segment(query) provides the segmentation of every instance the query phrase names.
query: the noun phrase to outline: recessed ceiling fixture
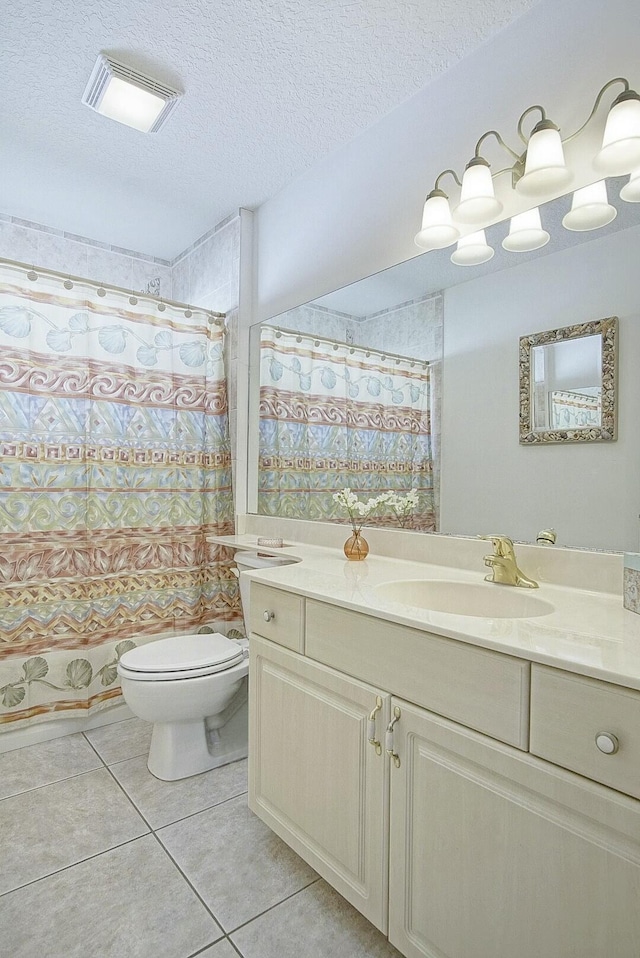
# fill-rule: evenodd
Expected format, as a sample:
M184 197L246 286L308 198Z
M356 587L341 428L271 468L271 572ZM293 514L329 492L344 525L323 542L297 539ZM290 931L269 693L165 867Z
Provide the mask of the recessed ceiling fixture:
M504 207L494 194L494 180L507 173L514 191L534 201L551 199L569 185L574 173L566 166L563 145L578 136L593 120L605 94L614 86L622 84L623 90L615 99L609 110L600 151L592 160L593 168L606 176L630 175L630 179L619 195L626 202L640 202L640 98L624 77L617 77L605 84L597 94L591 113L580 127L563 140L558 129L540 105L530 107L521 115L517 125L517 132L524 146L517 151L510 147L496 130L486 131L477 142L474 155L468 163L461 181L454 169L448 169L439 174L424 204L421 228L415 238L416 245L426 250L442 249L458 241L458 246L450 260L459 265L476 265L487 261L493 255L482 230L494 222ZM562 220L566 229L582 231L596 229L606 225L616 216L616 209L608 203L605 180L597 182L575 191L571 210ZM509 233L502 245L507 251L524 252L542 248L549 240L549 233L542 228L538 207L512 216ZM483 142L493 136L510 158L507 166L493 174L481 151ZM447 175L451 176L459 189L459 201L452 214L448 194L441 189L440 181ZM522 125L531 112L540 113L540 119L527 137ZM476 225L477 231L469 235L461 235L466 224Z
M101 53L95 64L82 98L82 102L97 112L142 132L158 132L176 105L181 93Z

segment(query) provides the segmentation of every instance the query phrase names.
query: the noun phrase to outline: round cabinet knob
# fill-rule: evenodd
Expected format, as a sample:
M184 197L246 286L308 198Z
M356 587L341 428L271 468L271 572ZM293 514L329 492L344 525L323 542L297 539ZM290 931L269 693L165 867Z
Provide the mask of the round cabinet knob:
M269 610L265 610L263 613L263 617L265 622L269 622L275 619L275 614L274 612Z
M598 732L595 737L595 742L598 749L605 754L615 754L619 749L619 740L613 733L607 732Z

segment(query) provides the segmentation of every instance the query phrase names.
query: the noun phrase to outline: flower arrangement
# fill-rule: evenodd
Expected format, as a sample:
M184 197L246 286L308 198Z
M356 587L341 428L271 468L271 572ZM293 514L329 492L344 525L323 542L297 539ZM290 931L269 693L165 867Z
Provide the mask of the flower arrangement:
M343 548L348 559L364 559L369 551L368 544L361 534L363 523L379 506L388 505L397 517L400 527L404 527L409 517L418 505L418 494L416 490L412 490L406 494L402 494L391 491L382 493L365 501L361 499L349 487L333 494L333 500L347 511L351 522L353 533Z

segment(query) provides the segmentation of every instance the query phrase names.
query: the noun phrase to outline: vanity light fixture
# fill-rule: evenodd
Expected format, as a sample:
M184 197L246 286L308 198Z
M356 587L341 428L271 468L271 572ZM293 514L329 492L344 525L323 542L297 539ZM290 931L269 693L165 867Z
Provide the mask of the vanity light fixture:
M181 95L179 91L151 78L105 54L99 54L82 97L82 102L98 113L145 133L154 133L159 131L175 107Z
M509 235L503 240L502 245L505 250L513 252L527 252L541 248L549 242L550 234L542 228L539 209L536 207L523 213L511 217Z
M562 221L564 228L573 231L587 231L603 227L613 221L617 215L617 209L608 202L606 182L602 180L583 188L576 190L573 195L571 210L564 217Z
M621 192L622 198L630 202L640 202L640 98L623 76L607 82L597 94L591 113L579 128L563 139L559 127L548 117L542 105L530 106L519 118L517 132L524 145L519 151L512 149L495 129L487 131L478 140L474 155L467 165L461 181L453 168L440 173L425 201L421 228L415 238L416 245L426 250L442 249L461 239L459 224L484 228L494 223L504 206L495 194L494 181L504 173L511 177L511 188L517 193L541 201L553 198L568 187L575 176L565 161L564 145L582 133L595 117L605 95L612 87L622 85L623 90L614 100L609 110L600 150L593 160L593 167L608 177L631 173L631 179ZM595 229L614 219L606 197L606 187L603 181L589 194L577 189L571 211L563 221L568 229ZM506 250L522 251L540 248L548 242L549 234L540 226L539 211L535 208L512 218L510 232L503 245ZM510 159L509 166L492 173L488 162L481 153L482 143L489 137L494 137ZM440 188L440 180L449 173L459 189L459 201L452 214L448 195ZM471 260L459 252L475 244L460 243L451 260L461 265L472 265ZM524 122L534 112L541 116L527 137L524 131Z
M640 166L636 170L631 173L629 181L622 189L620 193L620 198L627 202L635 203L640 202Z
M494 255L494 249L487 244L485 231L481 230L474 233L461 237L458 241L456 250L451 256L451 260L454 264L464 266L480 265L489 261Z

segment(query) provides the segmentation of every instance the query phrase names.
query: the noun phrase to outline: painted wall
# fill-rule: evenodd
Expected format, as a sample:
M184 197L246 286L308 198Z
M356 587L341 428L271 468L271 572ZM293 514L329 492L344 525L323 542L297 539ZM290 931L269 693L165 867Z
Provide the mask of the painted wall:
M640 288L634 278L640 261L640 226L586 243L447 290L444 305L444 368L441 520L443 532L475 534L504 533L518 539L533 540L541 528L556 527L559 544L638 551L640 502L640 378L636 361L640 353ZM520 336L614 315L619 316L619 439L610 443L521 446L518 441L518 341Z
M544 103L553 119L569 133L587 117L599 87L611 77L627 75L638 83L638 44L640 40L640 4L635 0L542 0L533 9L448 72L355 139L314 166L257 210L256 252L258 265L255 282L253 322L268 318L417 254L412 238L418 230L424 198L438 172L453 165L461 171L482 131L497 127L515 144L515 126L520 113L532 103ZM487 145L487 159L502 166L503 156L496 144Z

